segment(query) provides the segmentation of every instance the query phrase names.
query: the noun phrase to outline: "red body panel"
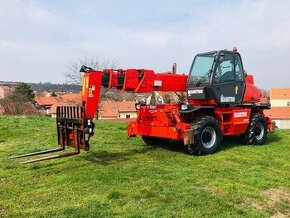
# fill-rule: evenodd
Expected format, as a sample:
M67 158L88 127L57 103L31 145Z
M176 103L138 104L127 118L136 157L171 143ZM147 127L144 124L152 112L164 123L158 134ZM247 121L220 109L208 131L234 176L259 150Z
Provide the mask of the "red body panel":
M246 103L249 102L259 101L262 96L262 93L260 89L254 85L254 79L252 75L247 75L245 78L246 87L245 90L243 101L244 102Z
M129 124L127 131L128 137L132 137L137 135L158 137L172 139L187 140L188 134L186 133L194 134L190 123L198 116L204 116L206 115L214 117L218 122L222 135L236 135L245 133L248 126L252 110L250 107L221 107L214 99L204 100L197 100L189 99L189 104L193 105L193 107L214 106L211 110L201 109L197 112L185 115L180 112L178 104L171 104L152 106L143 106L139 109L137 119ZM82 105L85 106L87 119L93 119L98 106L99 100L100 87L103 86L109 88L116 88L122 91L130 91L138 93L146 93L154 91L186 91L187 75L174 74L168 73L156 73L151 70L138 69L118 70L113 70L109 69L104 71L93 71L86 73L83 79L82 101ZM254 102L261 98L261 92L254 84L253 77L249 74L245 79L246 86L243 101L246 102ZM268 127L270 130L271 123L271 119L267 118ZM263 114L262 110L257 109L259 113Z
M189 99L188 101L191 105L196 106L211 105L215 106L216 104L217 106L217 103L214 99L204 100L203 99L199 100L193 99Z
M108 88L116 88L122 91L132 91L136 93L146 93L154 91L186 91L186 87L187 75L182 74L160 73L158 74L151 70L143 70L132 69L124 70L120 69L116 71L110 69L103 71L91 71L85 74L83 78L82 91L82 97L81 101L82 105L86 107L86 114L87 118L92 120L96 112L98 105L99 101L100 89L102 85ZM104 75L108 75L109 79L108 85L102 84L102 78ZM121 83L120 82L120 77L122 78Z
M146 136L152 136L173 139L184 140L184 131L191 130L191 125L185 120L183 120L177 105L160 105L153 109L148 106L141 107L138 113L138 116L136 120L131 122L128 127L128 137L139 135ZM213 113L205 113L202 115L209 115L215 117L218 121L222 135L237 135L245 133L249 123L251 113L251 109L247 107L244 108L240 107L233 107L231 108L216 108ZM268 125L270 125L270 120L268 120Z
M245 133L249 123L251 113L251 109L249 108L234 107L232 108L217 108L216 107L214 117L218 120L221 131L223 135L236 135L240 134Z
M94 117L99 103L100 91L101 86L102 74L98 72L96 73L87 73L83 76L82 87L81 105L85 107L86 114L86 118L92 120L93 120Z
M167 104L165 105L157 105L156 107L148 106L144 106L140 108L138 112L138 116L136 120L130 122L127 131L128 137L139 135L146 136L151 136L164 138L180 140L184 139L184 134L187 130L191 130L191 125L187 123L183 123L179 115L178 109L179 105L175 104Z

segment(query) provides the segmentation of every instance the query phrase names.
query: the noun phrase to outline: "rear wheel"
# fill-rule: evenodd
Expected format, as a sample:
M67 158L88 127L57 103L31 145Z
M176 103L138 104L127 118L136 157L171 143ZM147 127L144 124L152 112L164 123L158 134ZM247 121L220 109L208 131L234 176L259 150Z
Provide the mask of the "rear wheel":
M267 138L267 123L265 117L258 113L254 113L251 117L246 133L241 135L241 140L243 144L254 145L260 145L264 144Z
M142 136L143 141L148 145L152 146L156 146L165 145L169 143L169 139L157 137L147 136Z
M203 155L215 153L219 148L221 144L221 134L220 129L218 125L218 122L212 117L208 116L204 116L199 118L198 118L193 122L194 136L194 144L189 146L188 147L188 152L192 154Z

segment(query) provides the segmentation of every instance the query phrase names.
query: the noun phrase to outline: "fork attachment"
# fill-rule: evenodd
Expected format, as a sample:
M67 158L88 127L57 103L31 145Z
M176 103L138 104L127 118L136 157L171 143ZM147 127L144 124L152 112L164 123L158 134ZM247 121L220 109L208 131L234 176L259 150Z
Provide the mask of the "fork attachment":
M58 106L56 110L56 115L57 137L59 147L58 148L41 151L37 152L29 153L11 157L11 159L19 158L38 155L54 152L60 151L64 151L66 147L73 147L75 150L68 152L63 152L55 155L38 158L21 162L22 163L29 163L42 161L51 159L55 159L74 155L79 154L81 149L85 150L89 150L89 138L93 135L94 123L90 120L86 119L84 106Z

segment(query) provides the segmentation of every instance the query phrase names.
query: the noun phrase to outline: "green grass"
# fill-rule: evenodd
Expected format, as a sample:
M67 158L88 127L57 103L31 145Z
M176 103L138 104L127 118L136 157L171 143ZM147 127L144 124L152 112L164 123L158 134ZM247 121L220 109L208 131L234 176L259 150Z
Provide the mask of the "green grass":
M110 217L115 216L132 217L267 217L280 213L290 216L290 131L284 130L279 130L269 135L267 144L263 146L241 146L236 138L226 138L222 150L215 154L199 157L188 155L179 143L161 147L152 147L145 145L139 137L126 140L126 123L96 121L96 133L91 142L91 150L72 157L31 164L21 165L18 160L9 160L8 156L55 147L56 143L55 121L51 118L42 117L1 116L0 121L0 217Z

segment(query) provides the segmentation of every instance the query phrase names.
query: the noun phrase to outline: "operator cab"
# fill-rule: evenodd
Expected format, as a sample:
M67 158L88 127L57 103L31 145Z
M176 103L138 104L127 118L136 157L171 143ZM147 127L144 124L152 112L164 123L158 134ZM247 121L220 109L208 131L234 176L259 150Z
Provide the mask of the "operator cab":
M187 84L187 95L188 99L203 100L209 100L213 99L219 104L238 104L242 102L245 89L245 77L241 57L239 53L235 51L220 50L222 51L214 51L195 55L190 71Z

